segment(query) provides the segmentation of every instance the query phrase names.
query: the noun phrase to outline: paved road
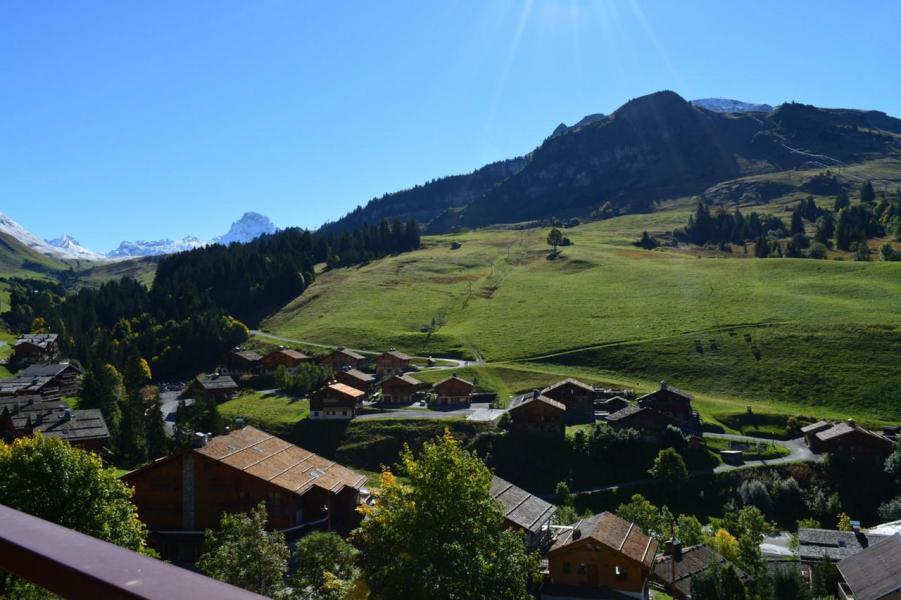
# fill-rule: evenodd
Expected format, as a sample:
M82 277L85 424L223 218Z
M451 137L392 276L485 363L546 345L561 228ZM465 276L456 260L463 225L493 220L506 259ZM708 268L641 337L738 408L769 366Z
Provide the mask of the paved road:
M419 369L425 371L449 370L486 364L484 360L471 361L446 357L428 356L414 356L410 358L425 361L431 359L446 364L436 364L436 366ZM327 349L334 349L338 346L312 342L284 337L256 330L251 330L250 333L254 336L289 343L299 344L309 346ZM376 356L380 355L383 351L378 351L346 348L364 355Z
M725 465L720 465L713 470L718 473L761 466L769 466L800 462L821 462L824 457L810 451L803 437L790 440L775 440L775 443L789 449L790 453L785 456L773 459L746 461L741 466ZM712 433L706 432L703 437L723 439L742 442L758 443L762 441L769 443L769 440L741 435Z
M791 453L783 457L769 460L759 460L747 461L738 466L721 464L713 469L712 473L721 473L763 466L771 466L799 462L822 462L823 457L812 452L808 449L803 438L784 441L778 439L774 443L787 447ZM573 495L581 495L607 491L614 491L618 489L638 486L653 482L653 478L643 478L618 483L610 485L572 491ZM746 436L730 434L721 434L705 432L704 437L732 440L742 442L751 442L755 443L768 440ZM711 473L711 469L700 469L689 473L690 478Z
M453 418L462 418L472 421L490 422L498 418L506 411L502 409L491 409L489 403L475 403L468 407L464 407L448 410L436 410L425 408L411 408L387 409L378 413L365 413L357 416L354 420L377 420L392 419L411 420L432 419L439 420Z

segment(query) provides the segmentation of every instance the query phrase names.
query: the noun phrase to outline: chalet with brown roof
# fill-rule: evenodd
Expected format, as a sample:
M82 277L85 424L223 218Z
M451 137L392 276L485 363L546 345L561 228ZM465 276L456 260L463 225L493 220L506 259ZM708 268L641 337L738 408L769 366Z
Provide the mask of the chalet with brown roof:
M48 400L59 400L65 397L77 395L79 388L79 379L82 373L81 368L71 363L42 363L30 365L11 378L0 380L0 396L31 395L38 395Z
M225 365L229 374L245 375L258 374L262 372L262 355L255 351L249 350L237 350L229 353L225 359Z
M133 500L141 519L148 527L151 541L164 557L184 561L193 561L202 542L204 529L218 529L222 513L248 512L262 502L266 503L269 528L283 531L290 540L315 529L333 530L344 534L358 523L356 508L364 497L366 477L334 462L252 427L248 426L211 439L200 438L200 446L161 459L123 476L122 480L134 488Z
M394 349L392 349L378 356L375 360L376 372L377 376L383 377L395 374L401 374L410 369L411 357Z
M697 545L683 549L677 540L672 547L671 554L659 556L655 561L651 576L651 581L657 584L668 593L675 593L674 597L678 600L687 600L691 598L691 584L694 577L711 569L732 566L738 576L746 585L751 582L751 578L745 572L731 564L728 560L706 545Z
M346 367L357 369L362 369L366 361L363 355L348 349L342 347L338 347L332 352L321 357L319 362L324 366L326 366L336 372Z
M901 534L894 534L874 544L854 555L840 561L837 565L839 571L844 580L839 586L839 597L843 600L901 600Z
M441 405L450 405L469 404L474 390L474 385L470 382L459 377L455 373L450 377L445 379L435 384L432 389L436 396L435 403Z
M218 402L223 402L233 397L238 390L238 386L232 377L216 373L210 374L201 374L197 376L183 393L183 396L196 399L212 398Z
M280 365L290 370L295 369L302 364L313 360L311 357L297 350L286 348L282 348L268 353L262 357L261 362L263 371L269 373L274 373Z
M336 381L362 391L367 397L374 391L376 383L376 378L372 375L356 369L346 367L335 372L334 377Z
M522 531L526 537L526 546L529 551L546 549L552 541L552 530L551 526L553 517L557 511L557 507L497 476L492 476L490 491L490 496L501 504L504 515L504 522L506 527Z
M565 436L565 420L566 408L563 404L543 395L537 389L534 392L516 397L511 401L507 411L510 418L510 432L520 434L543 434L561 437Z
M670 416L681 425L691 423L695 417L692 406L693 396L670 385L663 380L658 390L639 397L636 402L641 407L650 408Z
M542 395L563 404L566 408L566 423L589 423L595 421L594 406L595 392L593 387L575 379L567 378L548 387L541 391Z
M893 450L893 442L882 435L859 426L852 418L847 421L839 423L815 433L813 449L819 452L859 457L871 457L875 460L884 460Z
M678 427L677 421L669 415L650 408L637 405L630 405L623 409L607 416L606 421L610 426L619 429L635 429L644 441L657 444L661 442L668 427Z
M362 391L342 383L333 381L310 394L310 419L342 419L349 420L355 417L365 395Z
M31 436L38 432L49 437L58 437L77 447L98 452L102 451L108 443L110 437L108 428L99 409L71 409L65 404L58 401L47 400L39 396L13 396L0 398L0 438L7 442L12 442L15 438Z
M13 359L24 362L47 361L55 359L59 353L59 335L54 333L43 333L35 334L29 333L20 335L13 346Z
M581 520L559 535L547 555L549 572L548 582L542 588L541 597L557 599L568 598L600 597L603 592L619 593L627 597L646 599L648 595L648 580L658 547L655 540L642 532L640 528L609 512L605 512ZM594 592L595 596L586 595Z
M394 374L382 381L380 385L381 389L381 402L395 404L409 404L413 402L414 396L425 384L411 376L406 374Z

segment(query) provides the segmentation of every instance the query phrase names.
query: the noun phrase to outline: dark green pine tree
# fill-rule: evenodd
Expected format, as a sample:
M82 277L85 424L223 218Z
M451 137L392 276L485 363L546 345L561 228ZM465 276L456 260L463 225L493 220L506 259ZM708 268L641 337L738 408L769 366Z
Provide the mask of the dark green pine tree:
M844 208L847 208L850 204L849 196L846 190L842 189L839 193L835 200L834 207L835 212L837 212Z
M795 210L792 214L791 223L791 228L790 232L792 235L799 234L804 234L805 230L803 220L801 214L799 210Z
M867 180L861 187L860 196L861 202L865 203L869 203L875 201L876 196L874 188L871 181Z
M149 406L145 412L145 437L148 457L152 460L165 456L169 453L170 447L170 443L165 431L161 409L157 397L154 395L154 402Z

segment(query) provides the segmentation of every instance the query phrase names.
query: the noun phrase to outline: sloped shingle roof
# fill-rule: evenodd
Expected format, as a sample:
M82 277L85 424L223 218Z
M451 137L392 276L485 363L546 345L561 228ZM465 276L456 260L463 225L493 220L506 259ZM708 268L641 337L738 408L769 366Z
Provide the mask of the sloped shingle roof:
M202 455L239 470L296 494L302 494L313 486L335 493L346 487L361 489L368 478L341 465L252 427L248 426L211 439L207 445L194 451Z
M878 600L894 593L901 591L901 535L896 534L888 537L854 555L840 561L837 566L846 583L853 593L854 600Z
M654 560L658 546L657 542L652 538L646 535L634 523L630 523L611 513L605 512L581 520L574 525L572 530L567 531L559 536L552 547L551 552L590 537L594 540L638 562L650 567Z
M506 520L534 534L540 533L542 526L556 512L557 507L506 481L494 475L491 482L490 493L491 497L502 504Z

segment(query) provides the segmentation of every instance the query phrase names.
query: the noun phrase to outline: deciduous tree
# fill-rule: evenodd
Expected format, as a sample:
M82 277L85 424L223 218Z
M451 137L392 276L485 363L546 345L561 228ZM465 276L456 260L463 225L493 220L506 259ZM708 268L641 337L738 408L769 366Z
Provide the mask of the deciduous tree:
M209 576L256 593L271 597L281 594L285 588L284 580L288 569L289 552L282 533L277 531L268 531L266 527L267 515L265 504L261 504L248 514L224 514L221 519L220 529L218 533L207 530L205 537L206 550L197 563L198 568Z
M479 459L465 451L448 432L443 437L425 444L417 458L408 448L401 453L399 470L405 479L399 479L390 471L383 472L376 504L362 508L366 517L353 539L365 557L363 567L365 578L375 598L443 599L448 598L477 598L528 599L527 584L537 573L537 559L525 552L522 535L504 529L500 505L489 496L491 474Z
M16 439L12 444L0 443L0 503L63 526L139 552L145 548L145 528L138 518L136 508L131 502L132 490L118 479L113 470L104 468L98 455L71 446L61 439L44 436L39 433L32 437Z

